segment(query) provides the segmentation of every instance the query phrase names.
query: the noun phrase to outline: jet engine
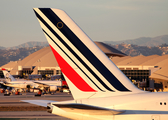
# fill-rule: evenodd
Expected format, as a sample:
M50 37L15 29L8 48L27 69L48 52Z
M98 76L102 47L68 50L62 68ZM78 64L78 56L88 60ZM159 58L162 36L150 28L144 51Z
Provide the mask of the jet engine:
M57 86L53 85L52 85L48 88L50 88L50 92L53 92L57 90Z

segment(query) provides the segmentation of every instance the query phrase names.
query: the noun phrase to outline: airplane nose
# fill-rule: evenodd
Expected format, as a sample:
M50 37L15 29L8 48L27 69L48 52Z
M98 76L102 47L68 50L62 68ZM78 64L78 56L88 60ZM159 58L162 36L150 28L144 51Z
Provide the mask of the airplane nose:
M48 102L47 107L47 112L52 113L53 107L50 102L49 104Z

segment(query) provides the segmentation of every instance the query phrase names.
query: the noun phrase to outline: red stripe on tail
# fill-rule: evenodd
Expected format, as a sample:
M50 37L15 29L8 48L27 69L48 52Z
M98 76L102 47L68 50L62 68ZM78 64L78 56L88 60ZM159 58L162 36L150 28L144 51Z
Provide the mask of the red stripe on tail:
M58 54L54 48L50 45L51 48L58 63L60 68L61 68L61 70L64 74L65 76L66 74L66 78L67 76L69 80L80 90L86 92L96 92L96 90L95 90L88 85L79 75L64 59Z

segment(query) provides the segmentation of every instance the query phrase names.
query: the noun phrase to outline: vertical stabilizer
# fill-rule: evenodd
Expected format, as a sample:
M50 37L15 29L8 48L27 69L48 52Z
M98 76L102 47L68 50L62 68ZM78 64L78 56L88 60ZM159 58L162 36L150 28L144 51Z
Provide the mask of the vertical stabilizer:
M7 83L8 82L16 81L16 80L7 70L2 68L3 73Z
M58 63L71 91L74 98L75 99L99 97L109 96L111 95L125 93L137 93L142 91L135 87L132 83L115 65L95 44L76 24L64 11L58 9L44 8L35 8L34 11L45 35L53 52Z

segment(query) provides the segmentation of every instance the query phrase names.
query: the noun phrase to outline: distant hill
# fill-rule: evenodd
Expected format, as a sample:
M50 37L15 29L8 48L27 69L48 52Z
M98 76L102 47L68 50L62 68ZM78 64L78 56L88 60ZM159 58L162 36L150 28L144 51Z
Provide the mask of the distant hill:
M23 48L27 48L39 46L44 46L42 47L47 46L49 45L47 41L45 42L38 42L32 41L30 42L24 43L20 45L12 47L8 47L7 49L14 49Z
M161 55L168 54L168 35L163 35L161 36L156 37L152 38L148 37L143 37L132 40L118 41L105 41L104 43L108 44L126 54L132 56L143 55L145 56L157 54L157 55ZM36 51L43 48L44 47L49 45L47 41L45 42L29 42L16 46L8 48L7 48L0 46L0 66L1 66L11 61L15 61L21 59L22 59Z
M29 47L14 49L0 49L0 66L1 66L8 63L8 62L13 61L18 61L19 59L23 59L29 55L45 47L41 46L38 46L36 47Z
M14 47L12 48L14 49L0 49L0 66L6 64L11 61L16 61L20 59L23 59L34 52L43 48L46 46L48 46L48 43L42 42L30 42ZM111 45L111 46L126 54L130 56L135 56L142 55L147 56L156 54L159 55L163 55L168 54L168 44L163 44L159 46L155 47L144 46L140 46L131 44L127 44L121 43L123 44ZM17 47L21 47L22 48L17 48ZM30 47L31 46L33 47Z
M103 42L109 44L114 45L123 43L127 44L131 44L141 46L149 46L153 47L154 46L158 46L166 43L167 45L168 43L168 35L161 35L163 36L158 36L153 38L149 37L143 37L135 39L128 40L118 41L105 41Z
M158 46L166 43L167 45L168 43L168 35L161 35L163 36L158 36L153 38L149 37L143 37L135 39L128 40L118 41L104 41L104 43L106 43L110 45L115 45L123 43L125 44L129 44L141 46L149 46L153 47L154 46ZM47 46L49 45L47 41L43 42L38 42L32 41L30 42L24 43L17 46L10 47L6 48L2 46L0 46L0 49L14 49L23 48L27 48L39 46L43 46L41 47Z
M126 54L130 56L135 56L142 55L146 56L155 55L163 55L168 54L168 44L163 44L159 46L155 47L157 46L152 47L148 46L141 46L130 44L120 43L122 44L112 45L111 46Z
M5 49L5 47L0 46L0 49Z

